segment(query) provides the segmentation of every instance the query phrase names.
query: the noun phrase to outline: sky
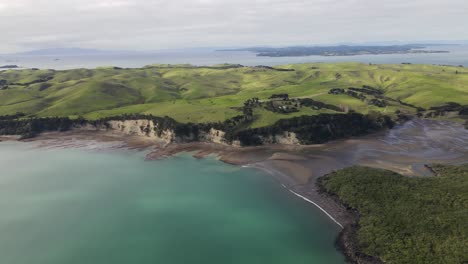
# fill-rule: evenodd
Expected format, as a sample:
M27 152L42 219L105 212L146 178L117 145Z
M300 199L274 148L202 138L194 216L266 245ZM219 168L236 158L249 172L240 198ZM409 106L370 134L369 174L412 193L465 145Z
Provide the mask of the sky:
M268 45L273 46L296 45L314 45L349 42L405 41L410 42L421 40L453 40L468 39L468 0L264 0L66 0L0 0L0 54L46 48L71 47L117 50L149 50L196 47L227 47Z

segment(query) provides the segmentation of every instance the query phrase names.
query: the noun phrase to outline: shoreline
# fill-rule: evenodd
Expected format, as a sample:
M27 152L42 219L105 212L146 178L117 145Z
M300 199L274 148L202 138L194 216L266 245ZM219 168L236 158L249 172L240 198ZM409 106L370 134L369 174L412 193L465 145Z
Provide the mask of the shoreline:
M254 168L265 172L277 180L280 185L288 191L296 196L309 203L316 207L321 211L330 219L342 229L344 229L344 226L328 212L318 204L305 196L293 190L292 188L285 185L284 180L290 179L290 177L286 175L279 171L273 171L265 166L251 165L242 165L242 167Z
M267 145L241 148L213 143L198 142L162 144L141 136L131 136L107 131L90 131L76 130L64 132L54 132L44 133L35 138L23 140L14 136L0 137L0 141L36 142L39 148L84 148L97 151L126 149L147 150L145 160L156 160L166 158L181 153L189 153L195 158L200 159L213 154L218 160L232 165L255 168L263 171L275 179L292 194L318 208L333 222L342 229L335 244L348 260L361 263L381 263L377 258L363 255L356 248L355 233L358 227L358 213L350 210L336 198L323 191L319 183L319 178L337 170L355 165L365 166L390 170L411 177L423 177L433 175L426 164L437 163L454 164L467 161L468 153L468 132L461 126L454 124L447 128L447 123L431 122L416 120L388 131L361 137L333 141L318 145Z
M319 209L331 221L339 227L340 231L335 240L335 248L344 255L346 262L357 263L356 251L353 251L354 247L348 244L354 245L354 240L350 232L357 223L358 218L341 203L329 195L325 195L320 191L320 187L313 183L318 189L311 191L309 182L303 183L293 176L288 176L285 171L274 168L274 162L266 157L265 153L282 150L297 151L297 147L278 145L258 147L238 148L211 143L187 143L183 144L175 143L167 145L148 145L147 141L136 138L129 137L119 140L115 136L106 133L92 136L86 133L79 135L70 133L66 135L56 132L42 134L36 138L22 140L18 137L0 138L0 140L30 143L39 143L36 148L80 148L93 146L92 150L102 151L109 150L114 150L118 151L123 149L146 150L153 147L146 155L145 159L149 161L162 159L183 153L189 153L193 158L201 159L214 154L219 161L236 166L251 168L265 172L269 177L273 177L282 187L296 197ZM260 160L253 163L246 162L250 159L238 157L246 154L255 155ZM305 161L298 157L287 157L297 161ZM279 161L289 160L284 157L277 157ZM327 145L312 146L312 148L319 148ZM94 148L96 144L102 147ZM66 143L71 139L72 143ZM363 262L372 264L373 262ZM258 152L262 154L257 156Z
M68 131L66 132L50 132L44 133L34 138L24 139L14 136L0 137L0 141L12 141L38 143L37 148L82 148L99 151L104 150L134 149L139 150L149 150L145 157L149 161L162 159L182 153L190 153L194 158L201 159L214 154L218 160L231 165L254 168L263 171L273 178L287 190L296 196L306 201L321 210L327 217L341 228L351 222L346 209L328 198L319 194L309 186L312 186L308 172L311 168L300 164L308 161L307 157L302 156L300 152L306 149L310 150L319 149L329 146L325 144L305 146L293 145L268 145L242 148L212 143L195 142L191 143L184 143L158 144L143 137L123 135L111 132L83 131ZM347 140L339 140L334 143L342 142Z
M344 229L343 225L340 223L332 216L325 210L317 204L309 199L293 191L288 189L290 192L306 201L314 205L318 208L324 213L339 226L343 229Z

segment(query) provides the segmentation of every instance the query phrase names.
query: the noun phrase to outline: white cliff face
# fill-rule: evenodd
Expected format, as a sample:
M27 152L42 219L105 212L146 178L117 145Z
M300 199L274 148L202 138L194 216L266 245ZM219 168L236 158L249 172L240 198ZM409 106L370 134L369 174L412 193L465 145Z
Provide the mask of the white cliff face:
M228 143L225 138L225 134L227 134L223 131L214 129L212 127L208 133L203 133L202 137L201 135L201 140L204 141L220 144L228 145Z
M237 147L241 147L241 143L240 140L234 140L231 144L231 146Z
M300 145L300 142L298 138L297 137L296 133L292 132L285 132L283 133L284 134L271 136L267 138L262 138L262 141L265 143L275 144L294 145Z
M112 132L121 133L125 135L137 136L146 137L153 140L158 141L162 141L166 143L170 143L174 141L176 137L174 131L169 129L163 130L159 136L156 130L159 124L155 124L152 120L127 120L123 121L117 120L108 121L108 129L114 131Z
M124 121L110 121L108 122L109 126L109 129L120 132L127 135L154 137L154 125L153 121L149 120L126 120Z
M277 143L282 144L296 145L300 145L300 142L298 138L297 137L296 133L292 132L284 132L283 135L279 136L276 136L276 139Z
M150 140L154 140L155 142L167 144L174 142L181 143L193 141L209 142L213 143L240 147L241 145L239 140L235 140L232 142L228 142L225 137L226 132L212 128L207 132L200 132L197 139L192 135L188 137L186 136L182 137L175 134L174 130L170 129L166 129L159 133L158 134L159 129L158 128L159 124L149 120L139 119L141 120L111 120L107 122L107 126L103 125L98 127L88 124L77 128L83 130L106 130L112 133L116 133L124 135L144 137ZM263 143L276 144L297 145L301 144L294 132L284 132L283 134L261 138Z

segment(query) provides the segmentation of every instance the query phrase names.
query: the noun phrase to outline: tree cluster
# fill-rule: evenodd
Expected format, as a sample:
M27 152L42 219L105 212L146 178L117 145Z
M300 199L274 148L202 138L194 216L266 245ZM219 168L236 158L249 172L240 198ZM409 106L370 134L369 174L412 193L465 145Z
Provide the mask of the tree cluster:
M283 119L270 126L258 128L241 130L230 134L230 140L239 140L243 146L258 145L262 142L261 138L266 138L272 136L281 135L285 132L294 132L299 140L301 144L319 144L336 139L362 135L366 134L373 131L377 131L381 129L393 127L394 123L388 116L378 115L364 115L357 113L350 113L346 114L321 114L314 116L304 116L287 119Z
M308 98L301 98L303 99L299 99L300 104L304 106L312 107L317 110L324 108L339 112L342 112L342 110L340 107L330 104L328 104Z
M468 165L452 166L435 165L430 167L436 176L432 177L407 177L389 171L360 167L347 168L333 173L319 179L318 184L327 192L338 197L347 207L358 211L360 218L351 237L356 240L358 252L353 257L357 257L361 253L378 257L388 263L465 263L468 258L466 247L468 243L468 227L465 214L468 210ZM349 245L349 240L344 242Z
M72 126L74 122L70 119L66 117L60 117L38 118L18 119L14 119L10 118L3 116L5 117L0 118L0 135L20 135L24 138L28 138L33 137L43 132L52 131L64 131L69 130Z

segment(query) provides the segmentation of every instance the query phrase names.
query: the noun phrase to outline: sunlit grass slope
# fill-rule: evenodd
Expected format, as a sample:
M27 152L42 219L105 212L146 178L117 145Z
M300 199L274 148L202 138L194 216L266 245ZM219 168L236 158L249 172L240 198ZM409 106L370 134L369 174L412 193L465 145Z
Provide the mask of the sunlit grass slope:
M290 97L308 98L365 113L372 111L391 113L401 109L411 111L397 103L392 103L385 107L377 107L346 95L331 95L327 92L332 88L341 88L371 86L384 92L385 96L424 108L440 105L449 102L468 103L468 70L460 67L421 65L371 65L356 63L338 63L332 64L316 63L278 66L277 69L290 69L294 71L283 71L262 67L241 67L234 65L223 65L212 67L196 67L188 65L152 65L137 69L123 69L110 67L93 69L79 69L62 71L46 70L11 70L0 72L0 81L5 80L9 86L0 90L0 115L11 114L19 112L37 116L83 116L89 118L96 118L126 113L142 113L170 116L181 122L195 122L220 121L241 114L239 110L245 100L255 97L265 100L273 94L288 93ZM253 126L267 125L279 119L305 114L310 115L328 111L301 108L299 112L288 114L275 114L258 108L254 113L257 118Z

